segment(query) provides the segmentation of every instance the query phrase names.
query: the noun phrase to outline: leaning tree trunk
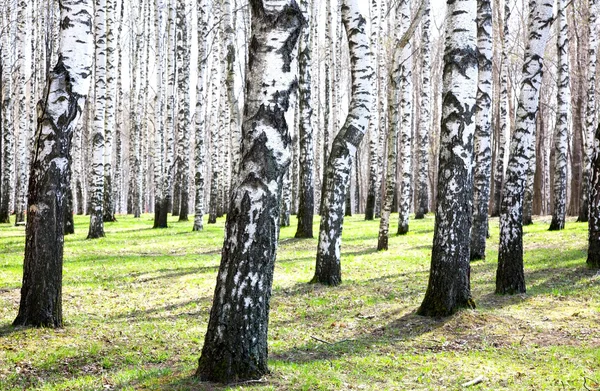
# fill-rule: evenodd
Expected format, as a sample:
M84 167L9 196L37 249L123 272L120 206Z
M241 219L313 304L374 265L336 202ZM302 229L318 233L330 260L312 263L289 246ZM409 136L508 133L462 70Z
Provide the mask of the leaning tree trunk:
M250 48L243 130L242 158L236 186L232 193L226 224L226 232L221 261L210 318L197 374L203 380L225 382L241 381L260 378L267 373L267 344L268 314L279 229L279 209L283 177L290 163L290 137L284 114L289 108L291 94L297 85L297 76L290 65L296 55L294 48L303 24L302 14L294 0L269 1L265 4L259 0L251 0L252 18L252 44Z
M372 96L374 92L374 81L373 56L370 50L368 38L366 34L366 21L359 8L357 0L344 0L342 8L342 17L348 39L351 63L352 94L349 112L345 123L333 142L325 173L323 213L321 218L319 240L317 254L315 275L311 281L335 286L341 283L341 241L344 213L344 206L347 187L350 181L350 171L355 153L366 132L372 108Z
M475 0L448 2L442 97L443 102L441 127L438 188L436 217L429 282L425 297L417 313L426 316L448 316L463 307L474 307L470 289L469 238L472 213L472 183L473 139L475 128L474 114L476 101L477 87L476 21L477 5Z
M61 31L58 63L49 74L46 96L41 103L42 110L38 119L29 186L25 254L19 313L13 324L18 325L61 327L63 323L62 312L62 286L64 195L68 188L67 174L70 163L70 145L72 136L82 112L89 86L93 57L93 5L91 1L73 0L62 0L60 4L61 16Z
M555 154L553 194L554 198L553 215L549 230L563 230L565 223L567 188L567 149L569 121L568 116L570 108L569 69L568 63L569 47L566 8L567 4L567 0L558 0L558 37L557 41L558 63L557 88L557 112L554 141Z
M421 44L422 62L421 81L420 122L418 130L418 189L415 215L415 219L422 219L429 210L429 137L431 130L431 55L430 32L430 0L424 0L424 11L422 25Z
M592 167L591 168L594 142L593 138L597 123L596 114L596 75L598 39L597 24L598 0L589 0L589 17L588 24L589 34L588 65L587 74L588 88L585 118L584 158L582 174L582 183L581 200L579 214L577 221L582 222L588 221L589 209L589 199L591 188L590 184Z
M474 148L475 162L473 175L474 179L473 196L473 216L470 243L470 260L485 259L486 240L488 232L488 213L492 158L491 147L491 110L492 78L493 33L492 20L492 6L490 0L479 0L477 19L478 31L477 35L478 45L478 81L477 102L475 108L475 134Z
M106 82L106 68L107 64L106 55L106 0L96 0L94 25L95 29L95 83L95 93L93 129L92 138L91 185L90 187L91 201L90 222L88 234L88 239L104 237L103 210L104 199L103 195L104 189L104 149L105 145L104 136L105 132L106 96L107 89Z
M502 60L500 82L500 113L499 124L500 128L498 132L497 150L494 175L494 187L493 204L491 214L492 218L500 215L500 208L502 197L502 190L504 182L504 161L506 146L506 133L507 135L510 120L509 117L509 104L508 83L509 71L508 62L509 32L508 25L510 17L510 9L507 1L505 1L504 12L503 30L501 54Z
M511 142L510 153L502 199L500 223L499 257L496 278L496 294L507 294L522 293L526 291L525 285L523 263L523 201L529 163L532 157L537 112L539 105L539 94L543 72L543 56L548 39L552 16L553 3L548 0L530 0L529 40L527 45L523 67L523 75L516 119L516 127Z
M311 121L312 115L311 70L310 72L311 52L310 28L304 28L300 39L298 60L299 66L299 125L298 129L299 143L299 183L298 224L295 236L297 238L313 238L313 232L314 200L314 162L313 131ZM309 2L306 0L301 0L300 4L305 20L310 24L311 19Z

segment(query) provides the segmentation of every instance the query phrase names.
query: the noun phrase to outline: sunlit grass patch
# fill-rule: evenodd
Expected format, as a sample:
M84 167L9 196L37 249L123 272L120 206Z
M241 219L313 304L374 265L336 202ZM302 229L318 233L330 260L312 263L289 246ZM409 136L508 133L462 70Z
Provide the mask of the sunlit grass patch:
M152 230L152 215L143 215L141 219L118 215L118 222L106 224L106 238L86 241L88 217L75 216L76 234L66 237L63 300L65 326L62 330L14 329L10 325L17 313L22 272L24 228L1 225L0 233L0 390L219 390L223 389L286 390L460 390L463 383L483 375L484 381L472 389L489 390L575 390L599 388L600 358L600 273L585 267L587 225L569 220L565 231L547 232L549 218L537 219L534 225L525 227L525 258L527 294L501 297L494 294L498 239L498 219L492 219L486 260L471 263L472 293L478 307L444 319L430 319L414 315L426 290L433 235L434 216L411 222L409 235L395 237L397 214L391 217L389 251L375 252L379 221L364 221L362 214L346 218L342 246L342 286L331 288L307 283L313 277L317 239L294 239L296 221L281 230L271 305L269 341L271 375L256 382L222 386L197 382L193 377L208 320L224 232L224 219L200 232L192 232L192 222L178 222L172 217L169 229ZM318 235L318 217L313 230Z

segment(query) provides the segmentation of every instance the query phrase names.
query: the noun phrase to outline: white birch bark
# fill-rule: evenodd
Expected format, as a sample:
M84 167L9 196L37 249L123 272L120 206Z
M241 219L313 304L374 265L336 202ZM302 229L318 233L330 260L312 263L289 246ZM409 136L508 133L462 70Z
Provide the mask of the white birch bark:
M69 186L67 181L70 162L70 145L73 133L81 115L89 87L93 55L93 34L91 30L93 18L93 6L91 1L73 0L61 0L60 5L61 14L59 55L57 64L49 74L46 96L39 114L29 187L24 270L19 313L13 324L52 327L61 327L63 322L61 297L62 285L64 196Z
M204 196L205 188L205 139L206 135L205 122L205 96L204 88L207 64L207 47L206 42L208 33L207 28L207 16L205 10L206 4L205 0L197 1L197 41L198 51L197 72L198 76L196 88L195 135L195 160L194 164L195 174L195 211L193 231L203 231L203 219L205 204Z
M365 210L365 220L373 220L375 216L375 205L377 197L376 195L380 190L380 179L381 173L379 156L381 152L379 148L380 146L379 140L380 124L383 120L379 116L379 105L384 103L379 102L379 93L373 94L373 108L376 115L372 115L369 124L369 184L367 196L367 202ZM371 0L371 6L370 10L371 18L371 29L370 36L371 50L375 53L377 64L375 69L376 73L375 90L378 91L379 87L379 75L380 69L378 65L380 46L380 25L381 13L378 0Z
M186 8L186 1L177 1L177 41L176 45L178 70L177 74L178 94L178 114L177 129L179 137L178 144L179 153L178 158L179 166L178 170L181 177L179 221L188 221L189 190L190 153L190 94L189 82L190 74L190 53L188 53L188 46Z
M581 205L577 222L583 222L588 221L589 209L589 199L591 187L590 187L594 141L594 136L597 125L596 102L596 76L597 60L598 38L598 23L597 12L599 12L598 4L598 0L589 0L589 9L588 32L589 39L588 56L587 81L588 85L585 115L584 149L583 153L584 155L582 183Z
M16 124L17 134L16 138L17 142L17 175L15 207L15 224L23 223L25 220L25 212L27 200L27 183L29 159L28 160L29 148L29 139L28 110L26 85L26 69L25 65L26 57L26 49L29 44L28 35L26 31L27 11L27 1L21 0L16 2L17 7L16 20L12 23L16 24L15 46L16 50L16 58L15 69L16 77L14 85L14 93L16 97Z
M516 115L516 127L511 141L510 152L502 198L500 223L499 260L496 278L496 293L507 294L526 292L523 265L523 239L522 235L523 213L523 199L525 188L526 174L533 150L531 146L534 141L536 115L539 107L539 94L543 71L543 60L544 52L549 36L549 30L552 19L553 3L547 0L529 0L529 28L528 39L523 68L523 77Z
M425 4L422 22L421 43L421 51L422 59L421 74L420 117L420 121L418 131L418 189L417 202L415 214L415 219L422 219L429 210L429 147L430 149L429 135L432 131L431 112L431 49L430 34L431 12L429 0L423 0Z
M2 197L0 205L0 223L10 223L10 216L13 210L12 205L14 190L14 183L13 179L15 171L14 162L15 158L14 147L13 103L13 82L12 71L14 64L14 50L15 42L9 22L13 17L14 8L9 1L6 5L6 13L0 13L2 20L1 26L5 32L1 37L2 41L2 51L1 55L2 67L2 106L0 110L2 110L3 145L2 162Z
M107 64L106 53L106 0L95 0L95 15L94 19L95 35L95 93L92 141L92 150L90 194L91 199L90 222L88 233L88 240L105 236L103 220L104 186L104 149L105 145L104 138L105 131L106 99L106 68Z
M469 240L472 212L472 184L473 140L475 129L474 117L477 89L477 56L476 52L477 28L476 22L477 4L476 0L460 0L447 3L442 100L438 189L436 208L436 218L428 288L417 314L428 316L447 316L461 308L474 306L470 290Z
M563 0L557 0L558 14L557 16L558 26L557 48L558 58L557 91L557 106L556 121L554 137L554 156L553 211L552 219L549 230L562 230L565 224L567 189L567 169L568 159L567 155L569 124L569 115L571 98L569 82L569 45L567 19L567 1Z
M116 22L115 18L117 2L116 0L106 0L106 82L105 105L105 123L104 146L104 165L103 218L104 222L111 222L116 221L115 214L112 161L113 159L113 133L117 126L116 117L116 78L118 70L116 69L117 59L115 30Z
M498 144L494 174L494 187L493 206L491 216L495 217L500 215L500 210L505 171L504 162L506 151L506 144L507 140L506 136L509 131L510 122L509 113L510 113L509 106L508 78L509 66L508 50L509 44L509 25L510 15L509 0L505 0L504 5L504 9L503 34L501 43L500 98L500 115L499 122L500 128L498 134Z
M475 158L474 168L473 207L473 215L471 235L470 260L485 259L486 240L488 232L488 209L489 203L492 157L492 148L491 139L492 135L491 120L492 88L492 65L493 47L492 4L490 0L478 0L477 24L478 28L477 38L478 54L478 86L475 110L474 154Z
M327 164L323 198L325 199L321 221L315 275L312 281L334 286L341 283L341 238L344 214L345 198L349 180L351 164L357 149L367 130L368 124L372 110L375 74L373 67L373 55L370 50L369 41L366 31L366 20L359 7L358 0L344 0L342 6L342 19L348 39L351 63L352 93L349 112L344 125L334 140L331 153Z
M297 85L297 72L290 65L296 55L294 48L303 24L302 14L294 0L272 0L267 2L251 0L252 16L252 36L249 56L245 107L244 111L242 157L238 179L231 196L221 261L210 318L197 373L201 380L225 382L258 379L267 373L267 338L269 305L279 230L279 209L283 177L290 164L290 137L284 115L290 104L290 96Z
M299 157L294 160L299 162L299 184L298 225L295 238L313 238L314 195L314 152L312 119L313 111L312 107L311 72L311 19L310 5L308 0L301 0L300 5L304 18L307 22L309 27L304 28L299 42L299 54L298 58L299 68L299 84L298 119Z
M402 235L407 234L409 230L409 217L411 209L412 199L412 46L409 41L402 51L402 58L400 76L400 88L401 94L400 98L401 132L400 148L401 154L401 179L399 197L399 217L397 234ZM401 28L401 36L407 31L410 23L410 0L401 0L400 3L399 15Z

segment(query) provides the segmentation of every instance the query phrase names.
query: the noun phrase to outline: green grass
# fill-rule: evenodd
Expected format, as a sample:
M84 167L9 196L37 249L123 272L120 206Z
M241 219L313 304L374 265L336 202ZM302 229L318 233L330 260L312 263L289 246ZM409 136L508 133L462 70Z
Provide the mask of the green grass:
M501 296L493 295L497 254L498 220L492 218L487 260L474 263L471 274L473 295L478 307L444 319L423 318L415 315L426 288L433 233L433 216L412 223L409 235L390 238L390 251L376 252L378 221L365 222L362 215L346 219L343 241L343 284L335 288L307 284L313 274L316 240L294 240L295 226L282 229L274 280L269 337L271 375L258 382L225 387L198 382L192 377L203 344L223 238L223 220L201 232L191 232L192 223L170 222L170 229L152 230L152 216L146 215L139 219L118 215L119 222L106 224L107 238L86 241L88 218L75 216L76 234L66 237L63 300L65 327L59 330L14 328L9 326L17 313L22 272L24 228L0 225L0 390L331 390L461 390L463 383L483 375L484 382L469 389L488 390L600 390L600 274L585 267L587 225L569 220L565 231L547 232L549 219L537 219L534 225L525 228L527 295ZM389 232L396 232L395 216Z

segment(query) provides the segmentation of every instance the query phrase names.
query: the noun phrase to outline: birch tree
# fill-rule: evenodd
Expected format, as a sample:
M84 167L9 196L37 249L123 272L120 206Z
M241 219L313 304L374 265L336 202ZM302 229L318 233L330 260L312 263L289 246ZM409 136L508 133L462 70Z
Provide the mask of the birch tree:
M598 7L598 0L589 0L589 8L588 31L589 40L587 78L588 87L586 99L585 119L584 158L583 167L581 201L579 215L577 221L582 222L588 221L589 209L589 196L591 189L592 162L594 142L594 135L597 123L596 112L596 69L597 65L598 29L597 17Z
M19 326L34 326L61 327L63 323L61 295L62 287L64 195L69 185L66 180L70 161L70 141L82 112L89 86L93 57L93 5L91 1L73 0L61 0L60 5L60 42L58 62L49 73L46 98L42 100L37 126L28 196L25 254L19 313L12 325Z
M296 55L294 48L303 24L302 13L294 0L268 1L250 0L252 16L252 34L248 65L247 84L242 137L242 156L239 174L230 199L223 250L208 327L197 372L201 380L228 382L260 378L267 373L267 344L268 314L279 229L279 210L283 177L290 163L290 137L284 114L290 106L290 96L297 85L297 74L291 64Z
M495 217L500 215L500 208L502 197L502 190L504 182L504 162L506 142L506 135L510 126L509 109L508 79L509 65L508 53L509 39L509 29L510 9L508 3L509 0L505 0L504 5L503 30L501 46L500 95L500 113L499 124L500 128L498 134L497 149L494 176L494 187L493 204L491 216Z
M401 138L400 142L401 176L399 196L399 216L397 234L402 235L407 234L409 230L409 218L412 202L412 94L413 90L412 85L412 45L408 41L404 49L403 47L400 77L400 106ZM410 0L401 0L399 14L401 27L403 31L407 31L409 26L410 18Z
M590 196L589 200L590 208L588 224L588 246L587 265L592 268L600 269L600 126L595 132L591 170Z
M113 157L113 131L117 128L116 113L116 76L119 71L116 67L117 63L117 58L115 29L116 23L115 21L117 0L106 0L106 78L104 143L103 192L103 222L112 222L116 221L115 214L112 161Z
M516 127L511 141L510 152L505 181L503 188L500 222L499 256L496 277L496 293L503 294L522 293L526 290L525 286L523 264L523 199L524 195L527 169L531 158L536 124L535 120L539 105L539 93L543 72L543 61L544 51L548 40L550 26L552 19L553 3L547 0L529 0L529 15L528 38L523 67L523 75L516 116Z
M15 156L14 149L13 114L13 102L12 98L13 84L11 69L12 71L14 61L13 50L15 44L9 23L12 18L13 10L9 1L4 12L0 16L3 20L3 24L6 32L0 38L2 41L2 55L1 60L3 64L2 75L2 84L3 90L2 95L2 127L3 131L2 138L2 186L0 206L0 223L10 223L10 219L12 200L14 192L14 185L13 178L15 169L14 166L14 160Z
M463 307L474 307L470 289L469 240L472 212L472 183L473 139L475 128L474 114L475 110L477 87L476 23L477 5L476 0L460 0L447 3L442 100L443 102L440 141L438 188L435 228L428 288L417 314L428 316L448 316Z
M366 206L365 209L365 220L373 220L375 216L375 206L377 194L380 190L380 175L381 173L379 161L380 150L379 135L380 130L379 103L379 94L375 93L372 98L373 100L373 107L376 114L371 116L368 129L369 145L369 181ZM371 23L370 41L371 45L371 49L377 57L380 49L380 37L381 11L378 0L372 0L370 9ZM379 83L379 66L376 67L375 91L378 91ZM388 158L389 156L389 148L388 150Z
M558 22L558 35L557 42L558 64L557 87L557 112L554 139L554 178L553 189L554 203L552 219L549 230L562 230L565 224L567 189L567 149L569 125L569 113L571 101L569 83L569 67L568 63L569 59L569 46L566 9L567 5L567 1L563 0L557 0L558 12L557 16Z
M189 137L190 131L190 118L189 114L190 100L189 90L190 68L190 55L187 51L188 47L186 8L186 1L177 1L176 20L177 38L176 47L177 63L179 66L177 74L178 94L178 116L177 127L179 136L178 145L179 152L178 157L179 166L178 171L181 176L180 189L180 198L179 221L188 221L190 153L190 141Z
M312 281L333 286L341 284L341 241L344 213L345 199L347 187L350 182L350 170L355 153L366 132L372 109L375 75L373 65L373 55L370 50L368 37L366 33L366 20L358 6L358 0L344 0L342 8L342 20L345 27L349 45L352 92L348 116L344 125L333 141L331 152L325 170L325 175L323 211L320 224L319 242L317 250L316 269Z
M104 152L105 144L104 137L105 133L106 97L106 68L107 64L106 55L106 0L96 0L94 24L95 32L95 91L93 128L92 139L92 154L90 191L91 201L90 222L88 234L88 240L105 236L103 220L104 186Z
M311 28L304 28L300 37L298 61L299 71L299 125L298 129L299 145L299 186L298 223L295 238L313 238L314 198L314 160L313 131L311 119L313 113L312 106L311 77ZM304 18L311 27L311 17L309 0L301 0L300 5Z
M424 218L424 215L429 212L429 147L430 149L429 136L431 129L431 52L430 34L431 12L429 0L423 0L424 4L424 10L422 22L421 45L422 64L420 106L420 124L418 130L418 185L417 202L415 215L415 219L419 219Z
M207 34L207 24L205 8L207 4L205 0L197 1L197 43L198 49L197 72L198 75L196 89L195 134L195 147L194 178L196 191L195 196L195 210L193 231L203 231L203 220L205 204L204 202L205 182L205 177L204 173L205 165L205 117L204 113L205 109L204 86L205 82L207 62L206 60L207 52L206 38Z
M478 0L477 22L478 60L478 85L475 112L474 156L475 154L473 198L473 214L470 245L470 260L485 259L486 240L488 232L488 213L492 159L491 142L492 131L491 127L492 63L493 48L492 5L490 0Z

